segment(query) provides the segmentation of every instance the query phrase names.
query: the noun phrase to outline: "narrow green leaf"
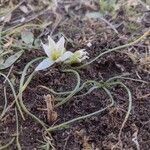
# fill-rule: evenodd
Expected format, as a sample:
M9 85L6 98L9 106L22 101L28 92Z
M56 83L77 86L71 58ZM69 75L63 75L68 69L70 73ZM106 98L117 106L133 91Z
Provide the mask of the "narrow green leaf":
M12 55L6 59L4 63L2 64L0 64L0 70L6 69L7 68L14 64L23 53L23 51L20 51L18 52L13 55Z

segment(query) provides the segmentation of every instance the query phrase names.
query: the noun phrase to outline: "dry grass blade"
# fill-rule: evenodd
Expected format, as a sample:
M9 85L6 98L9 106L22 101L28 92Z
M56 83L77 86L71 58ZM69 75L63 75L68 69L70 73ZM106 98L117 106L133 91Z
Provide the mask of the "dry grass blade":
M58 115L56 111L54 111L54 97L49 94L47 95L45 95L44 98L46 102L47 108L47 119L49 123L53 122L57 119Z
M138 99L145 99L149 97L150 97L150 93L149 93L147 94L146 94L142 96L138 97Z

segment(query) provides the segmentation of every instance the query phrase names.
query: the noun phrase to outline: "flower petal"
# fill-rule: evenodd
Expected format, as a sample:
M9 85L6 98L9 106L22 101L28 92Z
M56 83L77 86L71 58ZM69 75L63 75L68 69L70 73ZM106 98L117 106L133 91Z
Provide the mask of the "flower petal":
M36 68L35 71L43 70L49 67L54 64L54 61L50 60L50 58L48 58L44 59Z
M82 57L81 60L82 61L86 59L89 59L89 56L86 56L86 55Z
M74 53L78 53L80 56L81 57L85 55L88 55L88 51L87 53L85 49L81 49L77 51Z
M63 55L56 60L56 62L60 62L61 61L62 62L70 58L73 54L72 52L68 51L66 51Z
M62 36L57 43L57 50L62 51L63 54L65 50L64 43L65 45L65 38Z
M56 45L55 41L49 36L48 37L48 42L49 48L51 51L56 49L57 48Z
M51 55L51 51L49 46L45 44L41 43L44 50L47 56L50 57Z

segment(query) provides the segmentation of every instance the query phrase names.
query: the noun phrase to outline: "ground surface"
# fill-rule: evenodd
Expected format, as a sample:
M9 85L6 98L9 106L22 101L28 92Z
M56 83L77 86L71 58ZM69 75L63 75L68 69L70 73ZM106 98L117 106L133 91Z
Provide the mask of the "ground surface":
M57 9L52 9L45 12L41 15L35 17L34 10L25 14L20 9L16 9L13 13L11 20L5 24L3 30L7 30L20 23L16 22L24 15L28 20L26 24L30 23L30 19L35 23L44 21L53 23L42 29L29 28L34 34L34 36L46 41L47 34L48 36L51 32L55 40L62 34L69 40L66 44L68 50L74 51L84 47L89 54L91 60L101 53L107 50L127 43L136 39L142 35L148 30L150 23L146 18L148 13L143 11L140 15L142 21L137 22L137 18L129 17L126 11L122 7L117 11L114 16L106 15L105 19L114 26L109 25L101 19L89 19L84 15L88 12L99 11L98 3L66 1L58 3ZM140 54L145 54L149 47L149 37L148 37L132 46L122 49L118 52L112 52L102 57L84 68L79 69L75 69L79 74L81 78L81 84L88 80L103 81L107 81L109 78L128 73L126 77L140 80L140 82L129 79L118 79L122 82L130 89L132 96L132 109L129 117L121 133L122 149L126 150L135 150L139 148L142 150L150 150L150 142L150 83L149 66L141 64ZM129 102L127 92L120 86L111 86L109 89L115 101L114 105L97 115L73 123L64 129L52 131L50 137L45 133L41 125L35 121L30 116L25 113L25 121L23 121L19 113L19 142L23 150L39 149L43 145L42 141L54 149L59 150L108 150L112 149L114 145L118 142L118 135L128 109ZM96 89L86 95L82 95L87 91L88 87L84 89L69 99L69 101L63 105L54 109L58 116L54 121L48 122L47 118L46 103L44 99L44 95L53 94L40 87L40 85L52 88L56 91L68 91L73 90L77 83L75 75L71 73L64 73L62 67L58 64L51 68L37 73L33 78L23 93L23 102L28 110L49 126L53 126L70 120L74 118L94 112L105 107L110 104L110 99L103 89ZM21 74L26 64L35 58L44 55L42 48L26 48L23 54L13 65L9 78L12 82L16 91L18 91ZM6 113L0 121L0 146L9 143L12 138L16 136L16 124L15 107L11 107ZM2 110L4 105L4 86L6 88L8 107L14 99L12 92L7 82L4 84L4 78L0 76L0 110ZM10 35L5 39L13 38L18 41L20 36L16 33ZM25 79L27 79L37 64L33 64L29 70ZM18 149L15 140L7 149ZM137 57L134 51L138 52L138 61L133 61L132 53ZM10 69L9 68L0 71L7 75ZM93 45L89 47L87 45L89 42ZM27 5L27 1L20 6ZM34 7L36 4L32 3L30 5ZM114 149L121 149L120 147L114 147ZM42 7L37 1L37 6ZM53 95L56 100L58 95ZM137 11L141 10L141 4ZM21 23L19 27L25 25ZM117 33L113 30L116 29Z

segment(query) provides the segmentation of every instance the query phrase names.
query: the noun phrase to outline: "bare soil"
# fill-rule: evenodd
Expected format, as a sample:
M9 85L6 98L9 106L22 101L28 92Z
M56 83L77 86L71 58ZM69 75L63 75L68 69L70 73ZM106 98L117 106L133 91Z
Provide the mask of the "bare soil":
M86 48L89 53L90 59L107 50L129 42L135 36L139 36L147 29L144 25L138 24L139 28L138 32L129 30L127 26L131 23L122 11L118 12L118 16L116 18L112 18L111 22L114 23L121 24L117 29L120 34L116 34L106 23L101 20L93 20L83 19L85 13L91 9L84 6L80 6L75 3L70 6L68 12L65 11L66 4L61 4L58 11L58 14L62 14L63 18L53 33L57 40L57 38L61 32L71 41L67 43L67 48L72 51L82 48ZM115 105L98 115L71 124L68 128L54 131L51 133L52 141L56 150L86 150L90 149L99 150L110 150L118 141L118 134L121 126L126 114L128 106L128 96L125 90L119 86L113 86L110 90L115 100ZM42 85L52 88L57 91L68 91L73 89L76 84L76 79L72 73L64 73L59 65L54 65L53 67L45 71L38 72L34 77L23 93L23 100L28 110L50 126L58 124L80 116L85 115L106 107L110 103L108 97L103 90L97 89L93 91L85 96L74 96L65 104L55 110L58 114L57 120L52 123L48 123L47 118L47 111L43 110L47 107L43 96L49 94L49 92L37 86ZM141 150L150 150L150 105L149 96L143 96L150 93L150 84L146 84L132 80L120 79L131 91L133 100L132 105L132 110L129 118L122 131L121 138L124 150L136 150L137 146L133 140L133 139L137 132L137 139ZM127 48L116 52L110 53L92 63L85 68L77 70L81 77L81 81L82 83L88 80L105 81L112 77L126 73L131 74L127 77L138 79L137 74L145 81L150 82L150 77L148 73L138 69L138 64L134 64L127 54L123 53ZM40 140L43 141L43 129L40 125L27 115L25 115L25 120L24 122L19 114L19 141L23 150L41 149L41 145ZM0 124L0 144L4 144L8 143L16 131L15 113L14 108L11 108ZM31 50L24 53L22 58L15 63L10 76L15 76L15 86L17 91L19 85L20 73L28 62L39 56L44 56L43 50L39 49L37 50ZM0 106L4 106L3 85L4 78L0 77L0 92L1 96L0 101ZM8 101L9 105L14 99L11 91L8 86L7 91ZM142 45L147 45L143 42L132 47L144 52L147 47L139 46ZM42 32L42 39L46 38L48 33L53 27L50 26ZM15 150L16 146L15 143L7 149ZM90 48L86 46L89 41L93 44ZM46 18L47 13L39 17ZM80 95L84 93L84 91L82 91L77 94ZM9 72L6 69L4 73ZM110 21L110 16L107 17ZM34 33L38 35L40 33ZM35 64L32 69L36 66Z

